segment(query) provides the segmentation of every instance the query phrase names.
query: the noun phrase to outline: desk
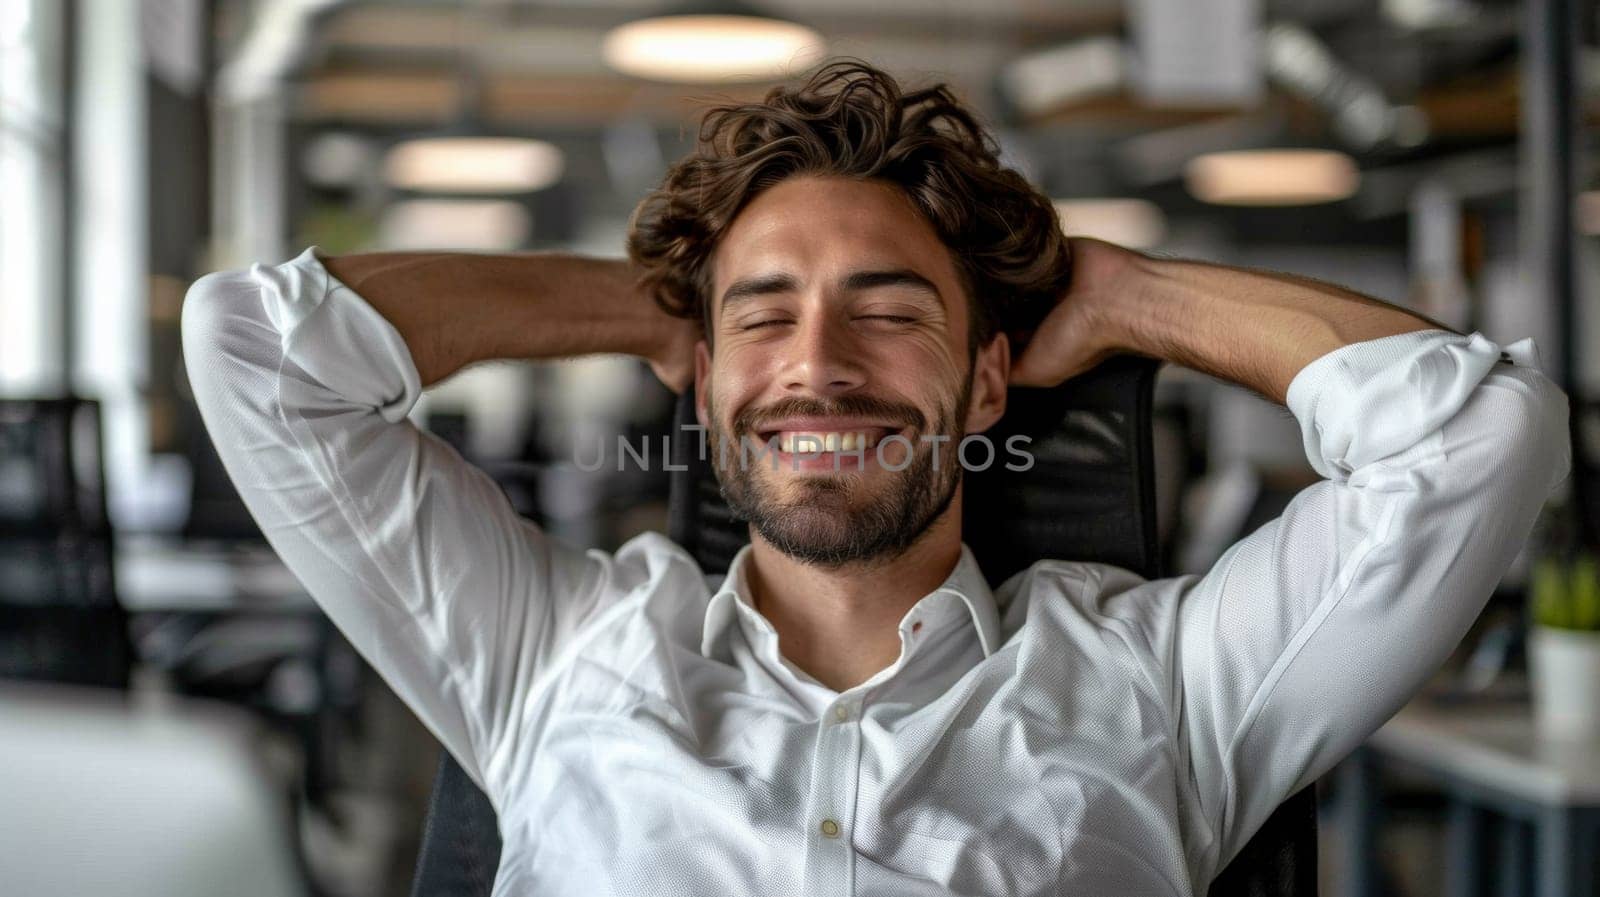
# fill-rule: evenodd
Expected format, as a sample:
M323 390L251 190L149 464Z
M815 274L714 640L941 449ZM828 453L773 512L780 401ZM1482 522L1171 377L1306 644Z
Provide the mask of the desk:
M266 545L205 547L149 537L118 537L114 564L119 602L130 613L317 613L318 608L293 574Z
M129 636L140 664L171 677L183 692L256 708L295 727L306 751L305 789L314 801L323 796L332 745L324 730L357 703L361 667L358 659L300 583L269 547L261 544L203 545L147 536L123 536L116 542L115 567L118 599L130 617Z
M102 895L160 895L164 897L306 897L308 891L295 850L301 842L285 799L292 785L274 772L262 745L260 728L246 716L214 705L141 695L134 700L99 689L75 689L56 685L0 683L0 789L6 804L0 815L0 859L5 893L35 897L98 897Z
M1380 893L1376 862L1382 796L1378 776L1383 766L1397 766L1418 773L1439 786L1449 797L1446 880L1450 897L1473 897L1489 893L1486 857L1499 853L1497 890L1501 894L1522 894L1529 867L1536 897L1592 897L1600 891L1600 740L1558 743L1537 736L1528 704L1438 705L1419 700L1404 708L1346 762L1339 772L1350 836L1349 866L1353 893L1361 897L1377 897ZM1532 828L1531 845L1523 835L1526 827Z

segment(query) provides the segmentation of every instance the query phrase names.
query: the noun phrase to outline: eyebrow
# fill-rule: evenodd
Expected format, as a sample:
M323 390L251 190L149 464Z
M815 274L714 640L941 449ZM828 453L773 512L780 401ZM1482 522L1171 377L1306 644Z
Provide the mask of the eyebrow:
M895 269L855 271L841 281L842 289L849 292L888 286L907 287L924 292L936 300L942 300L941 294L931 280L909 269ZM765 295L795 290L799 287L796 278L786 273L774 273L741 279L730 285L722 296L721 311L725 312L736 303Z

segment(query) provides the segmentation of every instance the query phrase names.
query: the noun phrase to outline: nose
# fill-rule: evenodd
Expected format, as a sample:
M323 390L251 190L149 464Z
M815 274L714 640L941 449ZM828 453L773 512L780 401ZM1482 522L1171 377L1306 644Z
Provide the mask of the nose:
M844 394L862 386L867 380L863 361L864 355L847 326L831 314L804 315L782 351L784 356L781 378L785 391L827 396Z

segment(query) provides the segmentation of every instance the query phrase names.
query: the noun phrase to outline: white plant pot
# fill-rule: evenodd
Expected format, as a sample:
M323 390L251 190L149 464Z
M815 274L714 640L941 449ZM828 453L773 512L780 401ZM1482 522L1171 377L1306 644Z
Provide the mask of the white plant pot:
M1600 632L1559 629L1535 625L1530 632L1529 656L1535 718L1542 735L1562 739L1600 738Z

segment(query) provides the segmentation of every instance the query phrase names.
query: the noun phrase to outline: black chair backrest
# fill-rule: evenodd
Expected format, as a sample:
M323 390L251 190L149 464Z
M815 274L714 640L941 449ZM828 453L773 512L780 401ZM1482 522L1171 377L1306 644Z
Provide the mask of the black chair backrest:
M113 687L126 686L131 656L124 613L116 598L112 530L106 507L99 403L82 398L0 399L0 676Z
M1115 564L1152 579L1162 575L1156 534L1151 409L1157 361L1122 355L1054 389L1012 389L1005 418L986 434L996 450L994 463L979 471L988 455L975 443L966 459L962 534L991 583L997 585L1041 558L1059 558ZM733 556L748 540L748 526L733 516L721 496L709 456L702 458L700 439L687 427L696 424L691 392L679 398L674 434L669 535L698 560L707 573L724 573ZM1316 861L1315 794L1310 786L1286 801L1211 886L1210 894L1232 897L1300 897L1315 894ZM444 853L464 840L451 833L459 829L480 831L493 814L486 799L438 794L441 788L476 790L446 755L436 787L413 897L462 897L489 893L493 874L465 888L457 871L495 868L485 857ZM1010 444L1032 455L1034 465L1023 471L1008 470L1007 462L1022 463L1005 449ZM445 806L456 816L453 822L438 818ZM498 836L491 857L498 858Z

